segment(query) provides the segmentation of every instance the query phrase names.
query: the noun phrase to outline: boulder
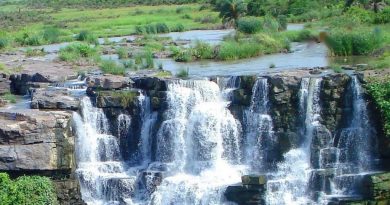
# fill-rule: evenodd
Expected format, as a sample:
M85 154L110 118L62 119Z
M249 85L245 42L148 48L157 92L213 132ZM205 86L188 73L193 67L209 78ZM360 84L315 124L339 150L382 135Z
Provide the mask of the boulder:
M10 76L10 82L11 80L10 88L12 93L19 95L24 95L28 94L29 89L31 85L31 83L51 83L55 82L59 80L65 80L63 79L57 79L54 77L49 76L45 76L39 73L32 74L28 74L22 73L24 74L14 74Z
M264 199L265 187L263 186L249 186L235 185L231 185L233 186L228 186L224 193L224 195L228 201L234 202L240 205L261 205L266 204Z
M86 80L87 85L89 88L98 89L110 90L114 89L118 89L128 87L132 84L132 82L129 78L121 76L111 75L103 75L99 76L95 76L87 77Z
M78 110L80 105L80 104L79 100L74 97L71 96L70 91L65 88L63 89L62 89L61 89L39 88L41 89L33 89L31 93L31 108L34 109L57 109L74 110Z
M0 95L3 95L10 92L10 81L6 78L2 78L4 77L0 76Z

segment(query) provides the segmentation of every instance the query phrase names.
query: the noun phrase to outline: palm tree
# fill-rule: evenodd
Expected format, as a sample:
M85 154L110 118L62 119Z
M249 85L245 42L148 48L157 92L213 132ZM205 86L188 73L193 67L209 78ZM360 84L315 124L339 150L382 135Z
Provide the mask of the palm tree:
M218 1L216 5L216 9L220 12L219 16L222 18L224 23L233 23L234 26L236 26L236 21L242 16L246 13L247 7L243 0L220 0L222 1Z

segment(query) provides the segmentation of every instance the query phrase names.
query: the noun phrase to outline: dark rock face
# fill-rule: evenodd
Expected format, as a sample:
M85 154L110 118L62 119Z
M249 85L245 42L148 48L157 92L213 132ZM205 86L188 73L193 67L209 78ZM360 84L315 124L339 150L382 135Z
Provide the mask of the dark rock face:
M8 80L6 75L1 75L0 73L0 96L2 95L10 92L10 83L12 83Z
M227 187L227 188L224 194L227 200L230 201L234 202L240 205L260 205L265 204L264 198L264 194L266 190L265 185L266 187L266 177L262 175L259 176L255 175L245 175L247 176L242 176L242 185L235 185Z
M68 179L66 180L54 180L53 182L55 186L57 193L57 199L60 205L85 205L85 204L81 198L79 182L75 179Z
M11 75L9 79L10 79L11 82L10 87L12 93L15 94L20 95L24 95L28 94L29 88L31 87L31 83L52 83L59 79L54 80L49 77L50 76L46 77L38 73L32 75L28 74L15 74Z
M100 89L107 90L111 90L123 88L130 86L133 83L129 78L121 76L107 75L99 75L101 76L97 76L87 77L86 82L89 88Z
M31 93L31 108L34 109L49 109L70 110L78 110L80 104L79 100L71 96L70 97L70 92L66 89L50 89L40 88L38 89L33 89Z

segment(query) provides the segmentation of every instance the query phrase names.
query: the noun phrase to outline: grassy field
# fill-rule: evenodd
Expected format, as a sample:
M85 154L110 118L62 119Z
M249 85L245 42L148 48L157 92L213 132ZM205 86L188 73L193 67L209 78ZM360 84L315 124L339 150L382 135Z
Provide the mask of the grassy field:
M218 13L208 9L204 9L200 10L201 5L195 4L189 4L187 5L173 5L124 7L118 8L94 9L63 9L58 11L51 9L45 9L37 10L16 5L10 5L0 6L0 10L3 16L8 15L6 19L14 18L12 22L2 22L3 25L0 33L4 33L11 38L24 36L25 34L39 36L43 34L45 28L50 27L54 27L59 29L59 41L71 41L72 37L81 31L86 30L98 37L120 36L134 34L136 25L143 25L160 23L164 23L171 29L180 25L184 26L184 30L205 29L209 29L216 28L221 26L221 21L218 17ZM32 14L37 20L29 23L28 19L32 19ZM23 24L17 22L28 22Z

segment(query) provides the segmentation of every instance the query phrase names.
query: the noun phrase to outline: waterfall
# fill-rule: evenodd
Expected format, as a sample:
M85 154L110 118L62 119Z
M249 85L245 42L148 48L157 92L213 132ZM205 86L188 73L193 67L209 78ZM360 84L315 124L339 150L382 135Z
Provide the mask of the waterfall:
M301 115L305 116L303 128L302 128L304 135L304 142L300 147L289 151L284 155L284 162L277 164L277 173L271 173L271 180L268 181L267 186L267 191L266 196L267 204L284 204L288 205L301 204L308 204L312 203L308 197L306 190L308 185L310 173L310 150L313 134L313 130L319 125L320 109L320 96L321 78L302 78L299 96L299 106Z
M78 113L74 113L73 118L74 127L77 133L77 148L76 152L78 161L76 173L79 179L83 198L88 204L105 204L123 201L130 197L133 192L136 180L135 177L129 176L126 172L122 161L121 160L119 146L116 137L109 134L108 121L102 109L95 108L89 98L84 97L81 102L82 117ZM121 125L127 126L130 121L127 117L121 116L119 120Z
M273 133L273 125L271 116L269 114L269 89L268 82L266 78L259 78L255 83L252 90L252 95L250 107L244 112L245 131L245 135L246 159L246 163L251 164L252 170L262 171L266 171L270 163L276 157L272 155L274 147L277 142Z
M240 168L234 165L239 161L240 157L239 141L240 129L239 123L232 115L227 108L228 103L222 98L222 94L217 84L210 81L180 81L169 84L167 96L169 107L165 114L163 122L157 136L158 141L157 154L157 159L162 162L169 164L169 169L173 172L172 176L165 178L152 196L152 204L166 205L171 204L222 204L224 186L239 182L241 174Z

